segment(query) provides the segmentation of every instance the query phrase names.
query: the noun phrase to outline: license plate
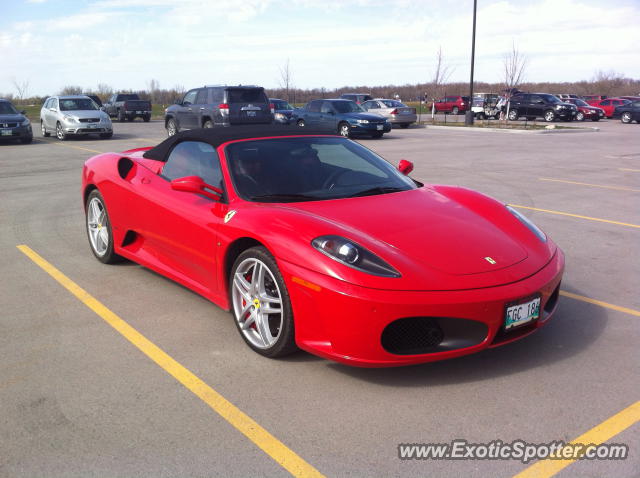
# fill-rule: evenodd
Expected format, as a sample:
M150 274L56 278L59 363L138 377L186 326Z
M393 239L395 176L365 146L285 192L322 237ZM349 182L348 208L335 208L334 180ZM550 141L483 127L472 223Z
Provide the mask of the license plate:
M383 125L377 125L377 130L383 130Z
M96 124L88 124L88 128L96 128L99 126Z
M136 111L136 114L142 114L142 111Z
M537 297L532 300L526 302L513 305L507 307L505 312L504 327L507 330L529 323L539 318L541 298Z
M254 117L256 116L256 112L254 111L246 111L248 117Z
M3 129L1 130L0 131L0 135L5 136L12 135L12 130L8 129Z

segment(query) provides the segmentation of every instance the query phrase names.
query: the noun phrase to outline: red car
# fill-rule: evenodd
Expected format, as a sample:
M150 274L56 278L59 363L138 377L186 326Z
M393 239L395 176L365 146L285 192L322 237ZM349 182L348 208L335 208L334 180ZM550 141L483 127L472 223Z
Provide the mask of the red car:
M591 106L597 107L603 109L607 118L612 118L615 108L625 104L630 103L630 101L625 99L617 98L606 98L608 99L597 101L588 101L587 103Z
M590 106L588 103L581 99L575 98L569 98L562 100L562 101L576 105L578 111L575 119L578 121L584 121L585 119L589 119L593 121L599 121L604 115L604 110L600 108L594 106Z
M455 114L462 113L468 110L470 106L469 97L467 96L448 96L436 101L435 101L434 105L436 113L442 112Z
M368 367L405 365L457 357L520 339L546 324L556 309L564 266L563 252L538 228L516 210L478 192L455 186L425 185L408 177L412 164L403 160L397 169L360 144L339 136L319 135L286 127L266 126L192 130L178 134L153 147L97 155L85 162L82 177L82 194L90 246L97 260L107 264L126 258L166 276L231 311L242 338L256 352L269 357L279 357L299 349L346 364Z

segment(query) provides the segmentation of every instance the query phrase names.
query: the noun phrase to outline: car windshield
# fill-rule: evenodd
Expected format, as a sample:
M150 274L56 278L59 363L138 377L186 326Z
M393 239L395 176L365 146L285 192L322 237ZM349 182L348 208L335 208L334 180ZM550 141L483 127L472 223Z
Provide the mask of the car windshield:
M591 106L583 100L581 99L576 99L574 98L569 101L578 106L584 106L582 107Z
M12 104L7 102L0 102L0 114L7 115L14 114L18 114L18 111L14 108Z
M405 106L402 102L395 100L382 100L381 102L386 105L386 106L391 108L400 107L405 107L406 105Z
M549 103L553 104L562 103L562 100L561 100L555 96L550 94L543 94L539 96L544 99Z
M82 98L66 99L62 98L59 100L60 106L60 110L63 111L86 110L96 110L98 109L95 103L91 99L87 98Z
M362 112L366 112L361 106L354 102L345 100L346 101L336 101L332 103L336 111L340 113Z
M353 141L337 137L303 137L267 139L235 142L227 146L225 152L228 166L235 189L240 196L246 200L258 202L288 202L313 201L382 194L415 189L417 184L373 152Z
M272 101L276 110L293 110L294 108L288 102L280 100L281 101Z

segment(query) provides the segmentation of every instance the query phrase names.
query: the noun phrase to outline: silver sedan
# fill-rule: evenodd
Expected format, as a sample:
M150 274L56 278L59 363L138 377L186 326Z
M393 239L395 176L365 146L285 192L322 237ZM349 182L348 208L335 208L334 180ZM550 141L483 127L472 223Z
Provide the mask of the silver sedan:
M375 99L364 102L361 106L370 113L374 113L386 118L390 123L400 125L401 128L406 128L411 124L417 121L416 109L408 106L397 100L389 99Z
M53 131L59 140L64 140L71 135L99 134L101 138L110 138L113 134L112 122L107 114L99 109L97 105L89 97L82 95L74 95L72 96L54 96L47 99L41 108L40 117L42 136L49 136Z

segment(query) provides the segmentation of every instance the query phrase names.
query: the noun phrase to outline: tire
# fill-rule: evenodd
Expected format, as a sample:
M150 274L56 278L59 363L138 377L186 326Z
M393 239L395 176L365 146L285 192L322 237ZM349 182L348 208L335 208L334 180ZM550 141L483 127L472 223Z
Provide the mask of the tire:
M28 144L32 143L33 139L33 138L32 134L31 136L20 138L20 142L23 144Z
M456 115L460 112L459 111L458 107L453 107L451 113L455 115Z
M410 125L410 123L401 123L400 126L403 129L407 129Z
M299 119L296 124L297 124L297 126L301 127L305 127L305 121L303 119Z
M126 116L122 110L118 110L117 115L118 121L121 122L125 122L126 120Z
M173 136L179 132L179 130L178 126L176 122L173 118L170 118L166 123L166 127L167 133L169 137Z
M511 121L516 121L519 117L517 109L510 109L508 116L508 119Z
M575 120L578 121L584 121L585 117L584 113L583 113L579 111L576 115Z
M64 131L60 122L57 122L56 125L56 136L58 140L63 141L67 139L67 135Z
M551 110L547 110L544 114L544 120L547 122L553 122L556 118L555 112Z
M384 132L375 132L371 134L371 137L375 139L378 139L383 137Z
M630 124L632 121L632 116L630 112L623 112L621 116L621 122L625 124Z
M95 257L101 262L107 264L115 263L124 259L114 252L113 245L114 244L111 223L103 198L99 191L96 189L89 194L85 208L86 210L86 223L87 233L91 250Z
M44 124L45 123L41 121L41 132L43 137L50 137L51 132L50 134L46 129L46 128Z
M239 255L234 263L229 280L231 311L241 336L250 348L259 354L272 358L285 356L298 350L295 341L293 313L287 288L274 258L264 247L259 246L248 249Z
M477 112L475 116L477 120L482 120L486 119L486 115L482 112L478 113Z
M149 122L150 120L150 115L144 115L143 117L143 121L145 122Z
M344 122L343 122L338 125L338 134L339 134L344 137L348 138L349 137L351 132L351 128L349 124Z
M204 121L203 128L209 129L214 127L213 122L210 120Z
M99 134L100 138L104 139L108 139L112 137L113 136L113 132L108 132L110 133L101 133Z

